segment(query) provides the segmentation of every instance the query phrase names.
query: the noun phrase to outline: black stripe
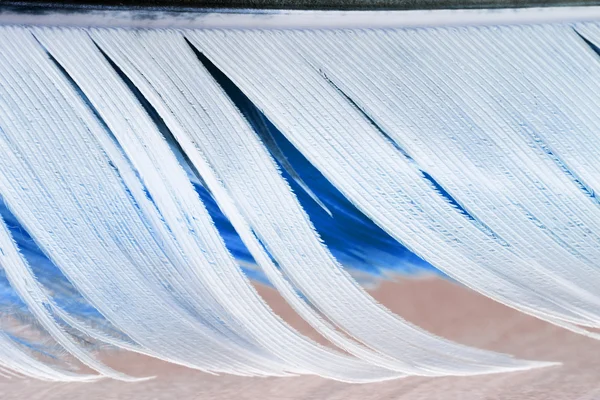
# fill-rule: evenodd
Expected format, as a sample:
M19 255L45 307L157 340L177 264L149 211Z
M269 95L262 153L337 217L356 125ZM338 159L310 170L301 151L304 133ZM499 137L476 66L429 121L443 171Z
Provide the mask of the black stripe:
M600 0L143 0L139 1L95 0L67 1L47 1L25 0L23 1L0 1L0 11L13 11L25 13L40 14L61 11L79 11L105 9L107 8L128 10L143 9L155 9L179 11L190 10L229 9L266 9L333 10L407 10L430 9L468 9L491 8L518 8L527 7L600 5Z

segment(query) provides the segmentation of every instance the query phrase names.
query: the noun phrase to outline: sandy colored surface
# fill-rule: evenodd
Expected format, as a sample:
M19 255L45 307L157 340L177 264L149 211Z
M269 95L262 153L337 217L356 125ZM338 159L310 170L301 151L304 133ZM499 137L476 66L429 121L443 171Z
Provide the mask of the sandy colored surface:
M93 384L50 384L33 381L0 381L0 400L23 399L65 400L76 399L161 399L177 400L200 399L273 399L366 400L401 399L420 400L453 399L469 400L482 399L550 399L591 400L600 399L600 343L568 332L519 313L455 284L438 279L405 280L393 283L385 282L372 295L398 314L432 332L462 343L513 354L523 358L558 361L564 362L563 366L524 372L465 378L410 378L382 383L363 385L352 385L329 381L315 377L281 378L243 378L228 376L213 376L136 355L121 353L109 358L110 365L135 375L157 375L157 379L145 383L129 384L108 380ZM259 288L276 312L285 317L292 325L314 337L319 338L285 303L272 289Z

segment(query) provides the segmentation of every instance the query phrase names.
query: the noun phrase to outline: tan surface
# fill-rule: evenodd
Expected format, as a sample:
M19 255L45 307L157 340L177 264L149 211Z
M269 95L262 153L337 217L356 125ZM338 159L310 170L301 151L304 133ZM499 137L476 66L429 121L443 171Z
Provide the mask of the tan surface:
M280 378L243 378L228 376L212 376L132 354L119 354L110 358L110 365L137 375L158 375L157 379L145 383L129 384L107 380L94 384L49 384L32 381L0 381L0 400L23 399L65 400L74 399L175 399L179 400L198 399L297 399L342 400L399 399L421 400L448 399L568 399L589 400L600 399L600 343L565 331L509 309L460 286L438 279L421 279L382 284L373 294L380 301L402 316L433 332L463 343L513 354L525 358L565 362L563 366L527 372L464 378L410 378L389 382L365 385L351 385L324 380L316 377ZM261 288L261 292L274 308L296 327L317 337L301 319L295 315L273 290Z

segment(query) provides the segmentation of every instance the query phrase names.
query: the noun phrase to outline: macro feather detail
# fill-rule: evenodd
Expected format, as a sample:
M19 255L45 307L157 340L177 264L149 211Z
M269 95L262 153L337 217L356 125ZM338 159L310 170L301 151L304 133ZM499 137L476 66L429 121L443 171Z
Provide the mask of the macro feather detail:
M79 374L58 363L44 362L9 335L9 327L0 327L0 376L15 374L57 381L91 381L104 377L127 381L147 379L125 375L99 361L81 337L209 373L261 376L316 375L345 382L366 383L412 376L465 376L525 370L556 365L550 362L531 361L455 343L419 328L377 303L357 282L355 270L379 276L396 269L437 271L499 302L571 331L597 339L600 320L598 245L600 156L596 104L600 104L600 27L593 22L474 27L355 29L154 29L0 26L0 265L7 280L0 280L0 302L23 303L9 312L15 318L30 318L40 332L98 375ZM324 346L298 332L273 311L252 285L251 277L271 284L300 316L334 346Z

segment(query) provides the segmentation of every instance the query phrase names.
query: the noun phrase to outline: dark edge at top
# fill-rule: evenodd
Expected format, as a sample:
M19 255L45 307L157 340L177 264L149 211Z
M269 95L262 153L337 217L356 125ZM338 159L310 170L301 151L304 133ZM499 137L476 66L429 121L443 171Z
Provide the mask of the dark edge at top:
M600 5L600 0L451 0L139 0L127 1L105 0L59 1L47 1L25 0L23 1L0 1L0 11L8 11L32 14L45 14L51 12L82 12L102 9L125 10L134 10L138 9L149 10L177 11L212 10L308 10L419 10L452 9L519 8L529 7L584 6Z

